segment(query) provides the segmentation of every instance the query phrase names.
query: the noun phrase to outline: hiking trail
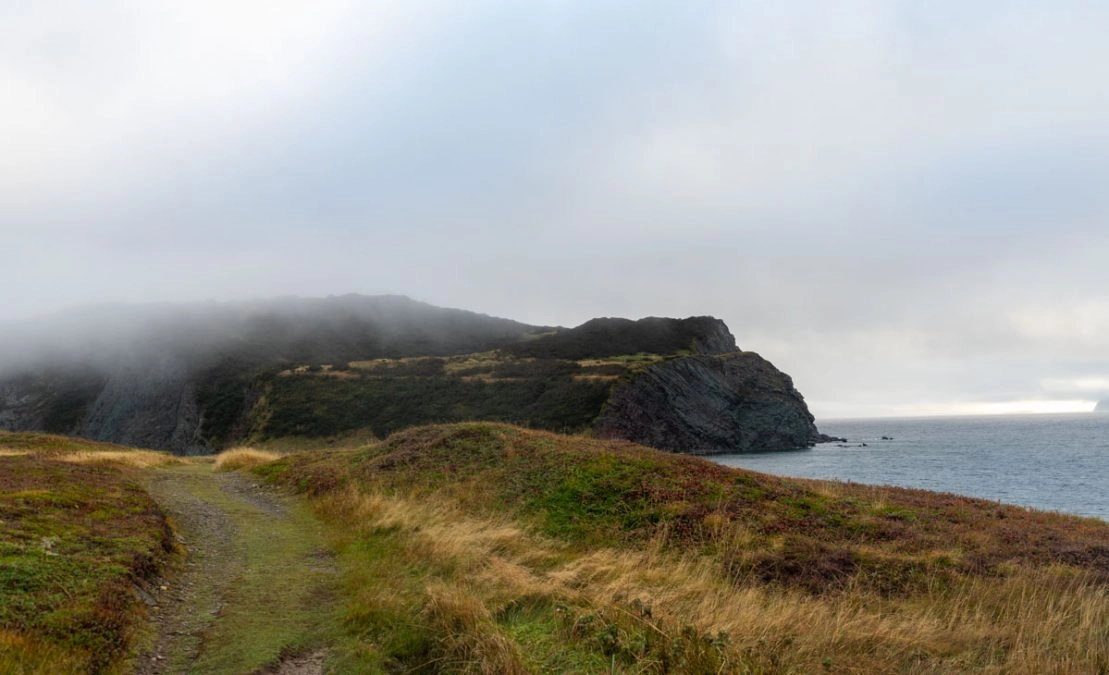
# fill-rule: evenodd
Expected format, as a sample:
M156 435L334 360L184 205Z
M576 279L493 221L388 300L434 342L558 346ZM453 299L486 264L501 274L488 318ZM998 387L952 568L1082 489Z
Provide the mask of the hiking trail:
M276 673L287 675L323 674L328 626L334 626L338 571L320 523L305 505L238 472L215 472L211 463L186 463L152 470L145 486L170 519L183 552L155 585L141 592L156 633L149 648L139 655L135 672L145 675L203 672Z

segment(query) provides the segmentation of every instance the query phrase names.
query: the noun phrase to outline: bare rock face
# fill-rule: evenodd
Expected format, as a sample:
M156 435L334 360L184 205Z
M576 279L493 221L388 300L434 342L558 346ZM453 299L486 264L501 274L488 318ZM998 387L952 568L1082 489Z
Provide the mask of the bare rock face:
M5 382L0 384L0 429L8 431L20 431L39 428L43 428L42 414L35 396L21 383Z
M594 433L601 438L620 438L675 452L705 454L799 449L810 446L822 439L800 393L794 387L790 377L754 352L734 352L725 354L705 354L671 359L651 367L635 378L617 386L594 426Z
M0 430L15 431L45 431L55 433L79 433L81 421L89 405L101 390L105 380L101 374L78 368L65 372L50 370L0 380Z
M195 385L189 381L189 370L184 362L170 357L142 361L142 367L127 365L118 368L108 378L106 384L90 407L78 430L79 435L97 440L104 440L133 446L166 449L178 454L198 454L209 451L197 436L201 415L195 401Z

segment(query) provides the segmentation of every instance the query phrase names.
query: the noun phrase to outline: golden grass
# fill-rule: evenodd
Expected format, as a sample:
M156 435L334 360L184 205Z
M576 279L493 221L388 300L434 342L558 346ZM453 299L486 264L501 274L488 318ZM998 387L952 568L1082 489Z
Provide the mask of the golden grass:
M525 675L528 671L515 643L500 630L482 597L456 584L435 583L427 588L428 600L423 611L424 618L438 637L439 662L453 671L486 675Z
M439 657L463 672L526 672L526 646L511 643L493 617L522 598L540 598L551 604L568 607L576 622L597 617L616 626L627 624L667 640L677 640L687 625L703 636L727 635L727 672L837 672L870 673L898 671L921 673L961 672L1032 673L1104 672L1109 663L1109 597L1104 586L1093 586L1084 575L1065 568L1021 569L1003 578L969 578L922 595L886 599L867 589L849 587L833 594L821 595L728 579L715 555L669 553L661 543L645 547L581 551L530 532L508 518L478 517L445 499L361 492L350 488L321 497L319 509L330 520L355 524L362 533L389 531L403 538L402 556L393 562L400 570L432 563L436 572L423 579L421 618L438 636ZM373 590L364 590L360 603L395 604L399 596L386 578ZM644 663L643 672L663 672L664 668Z
M620 444L488 425L455 425L412 430L360 451L293 455L260 471L313 497L323 520L342 524L349 625L386 661L417 671L431 664L462 672L525 672L930 673L1109 673L1109 576L1104 564L1109 539L1104 524L947 495L837 483L780 479Z
M76 658L68 651L51 644L11 630L0 629L0 673L17 673L21 675L54 675L58 673L80 672L85 665L84 659Z
M4 448L0 447L0 457L7 456L21 456L26 454L29 452L26 450L16 450Z
M180 464L184 462L182 458L163 452L143 450L127 450L125 451L82 451L64 454L56 457L57 460L71 463L89 465L106 465L127 466L140 469L156 468L163 466Z
M587 374L582 375L576 375L572 376L572 380L579 382L585 381L594 382L612 382L621 379L621 376L617 375Z
M237 447L222 452L215 458L215 470L220 471L231 471L250 468L271 462L282 457L280 453L249 447Z

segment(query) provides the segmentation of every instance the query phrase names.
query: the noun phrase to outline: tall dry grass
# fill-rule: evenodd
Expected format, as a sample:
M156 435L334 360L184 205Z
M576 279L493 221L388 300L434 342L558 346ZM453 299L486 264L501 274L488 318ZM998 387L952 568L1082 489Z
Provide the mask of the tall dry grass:
M427 587L427 600L422 613L429 628L437 637L438 664L445 670L486 675L525 675L529 672L519 652L519 648L497 625L484 598L468 589L456 584L435 583Z
M59 455L55 459L66 462L89 465L106 465L127 466L142 469L146 469L183 463L184 459L162 452L143 450L127 450L123 451L81 451Z
M214 466L217 471L231 471L249 468L268 463L281 458L282 454L250 447L237 447L222 452L216 457Z
M59 673L81 672L85 664L84 660L74 657L72 653L49 643L11 630L0 629L0 673L9 673L23 675L55 675Z
M604 625L615 640L645 639L678 644L694 630L700 645L712 644L724 672L896 672L1097 673L1109 670L1109 596L1085 576L1068 568L1015 569L1009 576L950 579L921 594L889 598L855 585L822 596L730 578L718 554L676 554L661 543L641 548L583 550L538 536L506 517L482 517L463 511L454 500L363 492L351 488L322 496L318 507L329 520L354 524L364 535L387 532L401 543L394 564L398 578L416 568L429 570L406 595L390 585L389 575L378 573L379 585L355 600L368 605L398 603L397 611L416 615L436 638L436 657L465 672L524 672L528 646L513 643L494 617L522 599L545 606L552 617L562 613L564 627L559 639L595 642L606 634L582 627ZM643 673L673 670L664 659L640 663Z

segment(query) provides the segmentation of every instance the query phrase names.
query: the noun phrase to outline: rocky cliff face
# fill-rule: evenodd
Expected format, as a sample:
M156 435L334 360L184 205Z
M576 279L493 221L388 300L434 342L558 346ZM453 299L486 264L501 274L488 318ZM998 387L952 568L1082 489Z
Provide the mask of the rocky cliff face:
M183 363L170 359L160 362L148 361L142 366L121 366L107 373L86 374L82 377L45 375L41 374L10 379L0 383L0 429L15 431L47 431L134 446L164 449L180 454L198 454L211 451L198 435L200 413L196 399L196 389Z
M725 354L694 356L672 359L653 366L638 376L616 387L594 426L595 434L603 438L621 438L676 452L703 454L797 449L810 446L822 439L801 395L794 387L790 377L753 352L734 352Z
M171 357L147 363L143 369L125 365L114 371L84 416L77 431L83 437L134 446L165 449L184 456L211 452L199 435L200 413L196 400L196 387L190 379L190 373L185 363Z

